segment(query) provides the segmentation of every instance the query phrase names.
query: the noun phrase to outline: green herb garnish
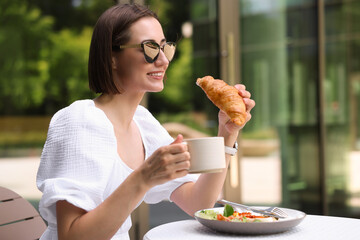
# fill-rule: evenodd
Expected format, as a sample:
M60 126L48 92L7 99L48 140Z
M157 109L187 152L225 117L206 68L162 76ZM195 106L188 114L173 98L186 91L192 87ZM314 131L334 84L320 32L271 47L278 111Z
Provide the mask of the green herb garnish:
M232 215L233 215L234 211L233 207L227 204L226 204L224 208L224 211L223 216L228 217Z

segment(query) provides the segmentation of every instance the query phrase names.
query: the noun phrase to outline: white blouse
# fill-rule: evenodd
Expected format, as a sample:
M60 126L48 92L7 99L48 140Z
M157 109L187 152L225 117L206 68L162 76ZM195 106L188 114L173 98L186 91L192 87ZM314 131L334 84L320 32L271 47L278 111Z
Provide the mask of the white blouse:
M37 176L37 186L43 193L39 206L40 215L48 222L48 227L41 239L53 240L57 239L57 228L55 203L60 200L65 200L74 205L87 211L94 209L106 199L128 176L133 170L122 161L117 152L117 144L112 124L103 111L96 107L92 100L81 100L74 103L56 113L51 120L45 145L42 153L41 160ZM138 106L134 116L134 120L140 131L145 151L145 159L151 156L153 152L161 146L169 144L174 140L145 107ZM154 187L147 192L143 199L147 203L157 203L165 199L170 200L170 196L173 191L185 182L196 181L196 176L192 175L187 176L173 180L161 185ZM131 226L131 219L129 215L112 239L129 239L128 232Z

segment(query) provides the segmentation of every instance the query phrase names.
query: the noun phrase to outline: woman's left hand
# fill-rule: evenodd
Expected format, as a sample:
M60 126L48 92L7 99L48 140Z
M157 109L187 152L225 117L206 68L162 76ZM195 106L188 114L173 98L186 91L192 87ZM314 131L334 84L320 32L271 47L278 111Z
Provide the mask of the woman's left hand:
M236 134L237 136L238 131L244 127L245 125L251 118L252 117L250 112L255 105L255 101L251 99L250 100L251 94L251 93L247 91L245 85L241 84L236 84L234 87L239 90L239 95L242 97L246 107L246 111L247 115L246 116L246 120L244 124L240 126L232 122L225 112L221 110L219 112L219 135L229 135ZM227 132L222 132L225 131Z

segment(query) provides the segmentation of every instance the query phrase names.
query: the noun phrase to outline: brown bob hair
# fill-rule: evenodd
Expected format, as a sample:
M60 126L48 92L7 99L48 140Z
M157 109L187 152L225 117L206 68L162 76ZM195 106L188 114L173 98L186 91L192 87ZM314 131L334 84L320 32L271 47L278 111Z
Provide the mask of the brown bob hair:
M129 29L135 22L144 17L153 17L159 21L158 17L155 13L145 6L134 4L118 4L105 11L100 17L95 25L90 46L88 66L89 87L93 92L97 93L118 94L122 92L122 90L118 83L113 82L112 69L112 46L116 46L125 44L130 40L131 36Z

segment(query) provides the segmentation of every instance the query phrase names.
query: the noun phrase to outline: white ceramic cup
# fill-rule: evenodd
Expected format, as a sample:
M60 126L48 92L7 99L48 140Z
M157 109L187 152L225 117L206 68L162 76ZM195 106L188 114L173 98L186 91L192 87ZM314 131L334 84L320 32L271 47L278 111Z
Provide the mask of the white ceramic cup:
M188 150L190 154L190 166L189 173L205 173L220 172L226 167L225 154L224 137L204 137L206 138L201 138L185 139L184 141L188 146Z

